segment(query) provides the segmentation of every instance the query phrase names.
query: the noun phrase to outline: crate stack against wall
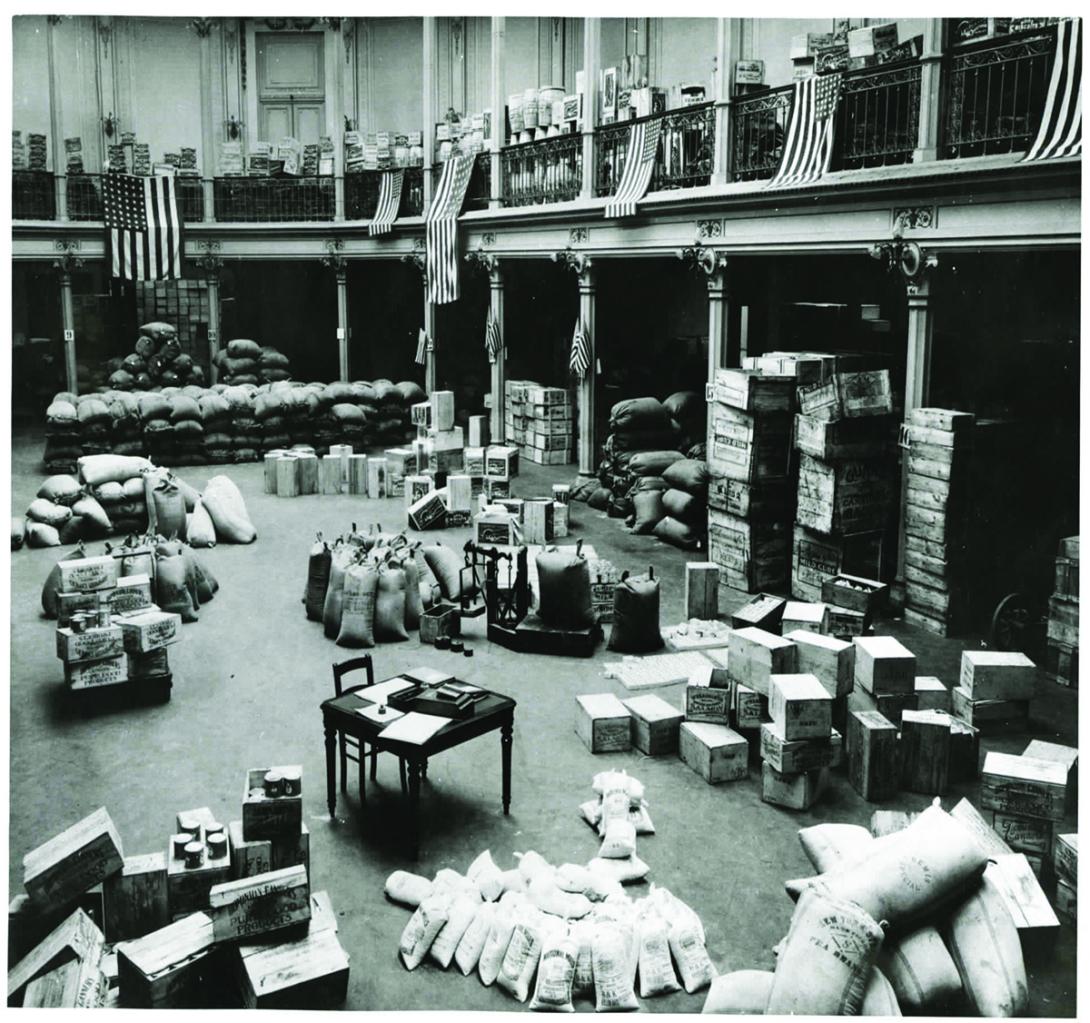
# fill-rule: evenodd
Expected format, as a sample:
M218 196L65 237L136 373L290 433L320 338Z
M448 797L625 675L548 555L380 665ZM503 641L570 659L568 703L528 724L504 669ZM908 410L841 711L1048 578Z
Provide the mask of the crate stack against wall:
M796 522L793 539L791 591L794 596L811 601L821 600L823 580L844 571L874 578L879 577L882 534L890 512L893 490L888 458L892 426L892 398L888 370L848 372L831 371L840 364L835 357L823 362L823 379L798 387L799 413L795 418L795 446L799 453ZM866 623L859 619L859 629L847 628L848 635L861 632Z
M782 373L773 375L754 369L720 369L707 388L708 411L707 460L711 477L708 496L708 559L720 566L720 586L747 591L782 590L786 582L792 512L791 489L789 485L791 421L796 378Z
M505 417L506 439L517 446L524 457L538 464L568 464L572 458L573 411L569 392L565 388L543 386L534 381L524 380L508 380L505 384Z
M966 565L971 483L970 477L975 417L969 413L933 408L913 409L909 418L904 524L905 622L945 636L963 629L967 612Z
M1047 631L1046 669L1055 680L1065 686L1078 687L1079 583L1079 538L1075 536L1061 539L1055 563L1055 590L1050 598Z

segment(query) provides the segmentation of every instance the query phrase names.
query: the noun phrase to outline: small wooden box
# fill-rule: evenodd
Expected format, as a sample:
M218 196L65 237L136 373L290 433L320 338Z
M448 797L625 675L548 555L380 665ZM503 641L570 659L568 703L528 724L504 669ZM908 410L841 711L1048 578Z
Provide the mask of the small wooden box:
M1056 835L1052 851L1054 868L1058 877L1064 879L1073 886L1077 886L1078 834L1062 834Z
M794 672L797 667L797 648L791 641L757 628L747 627L733 630L730 637L728 667L732 678L765 696L769 696L770 677L774 674L786 674Z
M414 504L435 490L434 479L429 475L410 475L405 477L404 486L404 498L406 511L410 510Z
M445 604L436 604L424 610L420 618L419 635L421 642L433 644L438 636L460 636L460 612L457 606Z
M785 606L781 623L781 629L784 634L795 631L803 631L820 634L827 632L828 609L824 603L817 603L793 601L788 601Z
M794 774L835 765L842 750L839 733L833 730L828 738L791 741L785 739L777 722L768 722L761 725L760 751L761 759L783 774Z
M383 499L391 496L388 491L388 482L387 463L385 457L369 457L367 463L367 495L370 500Z
M126 654L127 672L129 681L161 678L169 674L169 664L168 651L165 647L146 653L134 653Z
M310 872L309 843L310 833L306 824L302 823L297 834L271 840L271 870L280 870L290 867L301 866L307 871L308 879Z
M787 602L784 598L764 593L757 595L731 616L731 626L735 629L754 627L773 634L780 634L781 624Z
M107 979L97 963L85 958L71 960L38 976L27 985L22 1004L22 1008L75 1009L87 1009L102 1008L105 1004L108 984Z
M575 730L591 753L626 751L631 749L631 735L630 714L622 702L612 693L577 695L576 705Z
M696 722L682 722L679 732L679 757L710 784L746 779L748 772L748 744L745 738L727 726Z
M944 713L925 710L905 710L902 715L900 744L901 750L901 785L908 791L931 795L940 795L946 792L949 776L950 741L951 737L949 719Z
M697 681L691 678L685 689L685 720L725 725L729 724L733 693L730 687L724 688L714 687L703 681Z
M275 459L276 481L276 487L275 492L277 496L287 498L299 496L301 491L300 482L300 461L294 454L284 453Z
M962 656L959 683L974 701L987 700L1028 700L1033 697L1037 670L1032 661L1022 653L984 650L964 650Z
M183 857L173 856L173 848L168 848L166 859L168 898L172 918L206 909L208 904L208 894L212 886L230 880L231 869L229 848L225 856L213 860L205 846L199 866L187 867Z
M847 745L850 783L857 793L869 803L891 798L898 790L900 785L900 772L897 727L877 711L857 711L850 714L848 721Z
M452 429L454 425L455 407L455 396L453 391L445 390L436 390L431 392L429 398L431 410L429 428L435 431L447 431Z
M521 542L521 533L517 522L514 516L506 512L500 513L480 513L474 517L474 540L477 545L502 546L518 546Z
M7 988L9 1004L17 1000L19 992L36 977L72 959L90 959L97 962L101 955L104 942L103 933L82 909L78 909L60 922L60 923L8 971Z
M509 477L499 477L492 475L485 475L483 485L483 492L488 501L493 501L510 497L510 492L511 486Z
M993 817L993 828L1013 851L1040 856L1046 856L1051 853L1052 845L1053 825L1051 821L1017 815L994 812Z
M852 691L854 680L855 646L832 636L818 635L806 630L798 630L785 633L783 638L796 644L797 650L797 670L815 676L832 697L843 696Z
M167 926L138 939L121 943L117 946L120 1001L123 1007L152 1008L187 1008L201 1005L206 995L202 989L212 978L207 974L214 945L214 932L211 918L203 912L195 912Z
M866 613L834 605L827 605L827 612L826 630L828 634L837 637L849 637L862 636L867 630L869 620Z
M259 839L247 841L243 836L241 820L228 823L228 835L230 847L231 867L231 879L235 880L269 872L272 868L272 839Z
M518 451L516 447L493 445L486 448L486 461L485 476L503 480L509 480L518 474Z
M889 636L873 636L869 637L857 637L854 641L856 648L854 681L856 686L872 694L901 693L914 693L916 657L896 639Z
M341 494L346 487L346 482L342 477L343 470L342 461L339 455L327 454L322 456L320 464L319 487L321 495L334 495Z
M952 710L952 706L950 690L936 677L930 676L916 676L914 680L914 688L917 699L916 708L921 711L932 710L944 711L949 714Z
M713 562L688 562L685 567L685 595L686 619L712 620L718 618L719 566Z
M115 657L124 653L124 643L121 629L115 625L105 627L97 627L74 633L71 628L57 628L56 633L56 648L58 658L69 663Z
M1063 878L1057 878L1055 889L1055 906L1057 913L1069 919L1074 923L1077 919L1077 888Z
M468 417L468 446L482 447L487 446L490 440L488 416L483 415L476 415ZM480 474L483 475L483 469Z
M762 801L794 810L805 810L814 804L824 791L828 781L828 768L824 767L792 775L779 773L766 761L762 766Z
M108 604L111 615L125 614L151 607L153 603L150 577L145 574L120 577L117 587L109 593Z
M294 941L258 946L239 958L243 1007L262 1009L329 1009L341 1005L346 998L349 972L349 958L340 944L335 928L322 928Z
M475 445L471 443L463 451L463 470L466 475L483 477L486 473L486 454L484 445Z
M1060 763L1068 770L1068 809L1074 809L1077 795L1077 776L1078 749L1042 740L1032 740L1021 755L1037 759L1053 761Z
M734 726L739 729L751 728L756 730L767 718L767 699L755 690L741 683L735 683L734 688Z
M63 906L87 890L123 870L124 860L120 837L106 809L100 808L23 857L24 888L39 910L44 911Z
M1029 700L974 700L964 688L957 686L951 690L951 699L952 711L955 716L980 729L987 734L996 734L1010 732L1023 732L1028 729L1029 719Z
M790 412L793 408L796 380L794 376L780 375L767 375L755 370L731 368L717 369L713 382L708 385L708 400L749 412L768 411Z
M72 616L82 611L94 611L98 608L99 595L97 591L81 592L57 592L58 625L62 627L69 626ZM116 588L111 594L116 593Z
M368 458L366 454L349 453L348 458L348 471L347 478L349 494L364 496L368 496Z
M773 674L770 678L769 707L770 714L784 740L790 742L809 739L829 739L832 726L832 697L816 677L808 674Z
M838 574L822 582L822 598L826 603L870 615L881 609L888 599L888 586L880 581L842 573Z
M215 885L210 890L209 901L214 937L217 942L251 937L277 931L310 919L309 886L306 869L299 865Z
M1025 951L1045 947L1039 943L1051 941L1059 929L1059 922L1025 854L1013 853L1003 856L998 856L986 867L985 876L994 882L1013 918Z
M1035 817L1058 822L1063 820L1066 802L1067 772L1062 764L992 751L986 754L982 771L980 799L982 807L1004 813Z
M553 540L553 511L551 499L545 500L528 499L524 502L522 519L523 531L523 542L529 544L547 544Z
M448 514L458 512L464 512L468 518L472 510L472 483L470 475L460 474L452 474L448 476L446 485L447 493L446 505Z
M441 493L435 490L430 490L408 507L408 517L410 528L420 531L443 528L447 513L447 509Z
M411 420L411 424L415 426L422 427L426 429L431 427L431 401L422 401L424 402L415 403L410 406Z
M302 794L269 797L265 793L262 780L269 771L296 773L301 777L302 768L298 765L251 769L247 772L246 785L243 796L242 811L243 838L247 841L288 837L299 834L302 823Z
M166 857L161 851L148 854L125 858L122 871L106 880L103 885L105 935L109 942L140 937L167 925L172 920L169 906Z
M90 592L111 589L116 587L120 572L120 562L110 554L93 557L57 562L59 576L58 591L68 592Z
M311 452L300 452L295 455L297 463L297 472L300 495L313 495L319 493L319 460L316 454Z
M853 711L876 711L899 727L904 710L917 710L917 698L915 692L907 693L872 694L861 688L854 688L848 696L848 710Z
M677 752L679 729L685 714L655 694L648 694L621 701L630 714L631 742L641 753L652 756Z
M149 609L116 616L112 620L122 631L125 651L129 653L147 653L175 643L181 638L182 619L178 613Z

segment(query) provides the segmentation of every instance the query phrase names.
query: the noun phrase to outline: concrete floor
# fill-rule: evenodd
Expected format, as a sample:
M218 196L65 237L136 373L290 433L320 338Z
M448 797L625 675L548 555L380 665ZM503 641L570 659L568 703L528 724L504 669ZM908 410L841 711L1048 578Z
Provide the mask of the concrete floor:
M639 839L638 853L651 867L650 879L691 903L704 920L710 956L720 971L773 968L772 947L785 935L793 908L782 882L811 872L795 834L799 828L826 820L866 823L874 806L860 800L841 773L811 812L795 813L761 803L758 764L745 782L709 787L679 760L628 754L591 756L572 730L574 696L590 692L627 692L602 674L605 647L590 661L514 654L476 639L472 661L437 651L413 638L373 650L380 678L420 664L448 669L517 699L511 815L501 814L499 736L484 737L434 759L422 794L423 839L419 863L408 862L397 839L397 764L383 757L364 820L353 788L330 821L326 806L320 702L332 694L330 664L352 654L324 638L320 624L306 621L301 602L309 547L317 530L332 538L354 523L401 527L401 500L381 502L346 496L283 499L263 494L261 465L185 469L181 476L199 488L212 475L225 470L240 487L260 538L251 546L222 546L199 554L223 586L170 652L175 687L167 705L81 717L68 710L53 641L54 624L40 616L39 589L60 550L24 550L12 555L10 818L9 889L20 892L22 855L100 805L108 807L130 855L165 848L178 810L208 805L222 821L238 819L246 769L272 763L304 764L304 818L311 831L312 885L329 891L352 964L348 1009L512 1010L519 1007L498 989L426 964L409 976L397 960L397 943L409 912L383 898L383 883L393 869L413 869L430 877L443 866L462 870L486 847L503 867L514 866L513 852L534 849L554 863L584 862L597 853L597 840L577 814L596 771L623 767L644 782L657 834ZM572 529L621 567L639 571L652 563L662 582L662 624L682 617L684 561L705 559L635 535L581 504L572 506ZM1075 1015L1075 928L1064 924L1055 948L1030 963L1031 1012L1039 1017ZM1040 677L1031 736L1077 743L1077 694ZM956 681L962 646L890 621L879 628L901 638L918 656L918 672ZM40 484L41 435L20 432L13 441L11 513L22 513ZM513 490L524 497L570 477L570 468L525 467ZM680 994L641 1002L646 1011L698 1012L705 996ZM1021 752L1026 735L984 740L982 748ZM905 793L885 808L921 809L929 800ZM979 792L975 783L951 792L944 805ZM461 548L466 530L434 535ZM661 694L676 703L681 691L673 686ZM728 612L747 599L739 593Z

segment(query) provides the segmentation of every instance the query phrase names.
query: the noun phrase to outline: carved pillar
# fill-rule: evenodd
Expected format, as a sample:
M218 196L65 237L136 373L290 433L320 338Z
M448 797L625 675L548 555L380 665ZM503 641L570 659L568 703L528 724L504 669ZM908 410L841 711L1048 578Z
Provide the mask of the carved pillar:
M53 266L58 272L64 351L66 389L78 395L78 380L74 310L72 298L72 273L83 265L83 260L78 255L79 243L65 240L57 240L54 247L58 253L53 262Z
M719 18L717 22L716 55L716 68L714 79L715 122L716 128L714 162L711 181L714 185L728 182L730 177L731 111L735 62L739 59L741 39L741 19Z
M595 406L598 366L596 351L595 320L596 282L592 261L586 254L574 251L570 248L552 254L553 261L565 266L577 275L579 294L579 314L587 340L588 358L588 369L578 383L577 395L579 434L578 454L579 474L583 476L593 476L596 466L596 450L595 437L596 419Z
M477 267L488 275L490 290L490 313L499 331L499 348L494 359L490 355L491 383L490 435L494 443L502 443L505 438L505 376L506 348L504 318L504 282L498 258L493 254L481 249L467 253L465 258L468 263Z
M505 80L506 67L505 58L505 17L491 18L491 62L490 103L492 114L492 127L490 143L490 208L500 208L502 204L502 177L501 150L505 141L505 109L506 103ZM500 302L502 307L502 290Z
M424 374L425 378L424 389L429 395L436 387L435 338L435 307L428 299L428 290L426 257L423 247L424 243L422 238L414 240L414 251L401 257L402 262L408 263L416 267L421 276L423 288L423 328L427 337L425 352Z
M216 165L213 100L212 95L212 60L210 35L213 25L211 18L195 18L190 21L190 27L198 36L200 53L199 60L200 74L199 93L201 128L201 149L203 212L203 222L214 222L214 208L213 181Z
M346 106L343 69L347 61L346 52L347 41L342 26L343 19L335 17L323 18L324 24L331 30L331 46L334 57L334 65L332 81L332 105L330 113L331 133L335 137L344 130L345 110ZM343 145L334 146L334 221L341 221L345 220Z
M433 16L426 16L422 18L423 30L423 147L424 151L423 174L423 198L425 216L432 198L432 171L435 147L437 19Z
M594 130L597 124L598 108L598 81L600 58L600 40L601 18L584 18L584 54L583 59L584 81L582 129L583 133L582 189L580 198L587 199L593 198L595 181L594 142Z
M55 200L55 215L57 221L67 221L66 181L63 134L62 95L58 86L56 60L56 35L55 28L63 16L57 15L48 15L46 19L47 32L48 91L50 119L50 143L54 176Z
M921 66L918 135L917 146L913 158L914 163L937 160L941 123L940 82L943 53L943 18L932 18L927 20L927 26L924 35L923 51L920 62Z
M205 274L209 311L208 334L209 382L211 386L218 382L218 368L215 361L220 345L221 338L219 285L223 261L220 251L220 241L209 239L196 242L201 254L192 261Z
M722 251L696 244L692 247L677 251L678 258L688 263L692 269L705 277L708 290L709 304L708 364L707 378L709 383L714 382L716 370L723 367L727 343L727 258Z
M326 244L328 255L322 259L322 263L334 272L337 290L337 329L339 380L346 383L350 378L350 368L349 351L350 331L348 315L347 269L348 259L343 253L343 242L339 239L330 239Z

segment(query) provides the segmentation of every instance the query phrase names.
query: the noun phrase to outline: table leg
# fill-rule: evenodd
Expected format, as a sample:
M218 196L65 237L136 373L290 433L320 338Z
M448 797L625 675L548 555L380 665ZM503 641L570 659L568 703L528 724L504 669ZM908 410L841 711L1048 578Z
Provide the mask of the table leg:
M359 790L359 797L361 808L361 812L366 809L366 762L367 758L365 745L361 742L359 748L359 755L358 766L359 776L358 780Z
M421 773L421 763L416 760L409 760L407 765L408 771L408 790L409 802L408 811L409 817L408 824L411 855L413 859L418 858L419 848L419 808Z
M421 775L422 779L426 781L427 777L428 763L426 759L421 763Z
M513 739L513 720L509 720L501 726L502 785L503 813L508 816L511 799L511 758Z
M336 796L336 768L337 746L337 729L326 723L325 728L325 740L327 787L327 800L331 821L335 820Z

